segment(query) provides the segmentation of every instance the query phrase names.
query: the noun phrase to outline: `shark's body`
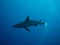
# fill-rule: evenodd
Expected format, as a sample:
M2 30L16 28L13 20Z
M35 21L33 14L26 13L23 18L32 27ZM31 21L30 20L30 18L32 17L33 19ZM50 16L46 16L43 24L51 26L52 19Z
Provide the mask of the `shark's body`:
M41 21L31 20L29 18L29 16L28 16L25 21L22 22L13 26L15 28L23 28L27 30L27 31L31 31L26 27L33 26L37 26L38 24L43 25L41 24L46 24L40 20Z

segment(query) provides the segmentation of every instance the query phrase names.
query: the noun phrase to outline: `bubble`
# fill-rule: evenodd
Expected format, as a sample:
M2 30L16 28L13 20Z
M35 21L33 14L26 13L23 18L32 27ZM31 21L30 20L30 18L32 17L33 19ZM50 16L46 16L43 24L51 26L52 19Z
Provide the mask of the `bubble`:
M45 26L47 27L47 22L45 22Z

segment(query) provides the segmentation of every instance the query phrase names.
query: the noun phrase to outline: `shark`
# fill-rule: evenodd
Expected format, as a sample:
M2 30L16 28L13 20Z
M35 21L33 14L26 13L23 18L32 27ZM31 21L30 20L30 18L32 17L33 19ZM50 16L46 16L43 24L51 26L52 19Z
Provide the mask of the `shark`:
M20 23L13 25L14 28L23 28L28 31L31 32L31 30L27 28L30 26L34 26L46 24L47 23L40 21L42 20L31 20L29 16L26 16L28 17L24 20L26 21L23 21Z

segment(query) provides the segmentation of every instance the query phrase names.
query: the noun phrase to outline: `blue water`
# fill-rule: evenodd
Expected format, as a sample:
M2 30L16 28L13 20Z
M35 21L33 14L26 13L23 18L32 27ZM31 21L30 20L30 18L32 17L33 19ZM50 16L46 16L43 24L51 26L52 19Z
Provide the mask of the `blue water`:
M60 45L60 0L1 0L0 3L1 4L0 7L0 45ZM34 26L28 27L31 31L32 32L25 31L27 30L20 28L22 29L17 29L12 27L12 26L25 20L28 15L30 18L30 19L35 20L40 20L41 19L43 21L47 22L47 26L43 25L42 26L38 25L37 27Z

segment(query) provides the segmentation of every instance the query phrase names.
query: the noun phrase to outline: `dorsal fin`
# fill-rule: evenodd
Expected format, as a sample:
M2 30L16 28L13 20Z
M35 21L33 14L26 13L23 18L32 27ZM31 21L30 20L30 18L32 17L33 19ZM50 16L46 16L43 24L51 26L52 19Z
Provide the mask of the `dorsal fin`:
M41 23L41 20L40 21Z
M29 16L27 16L26 21L27 21L31 20L29 18Z

